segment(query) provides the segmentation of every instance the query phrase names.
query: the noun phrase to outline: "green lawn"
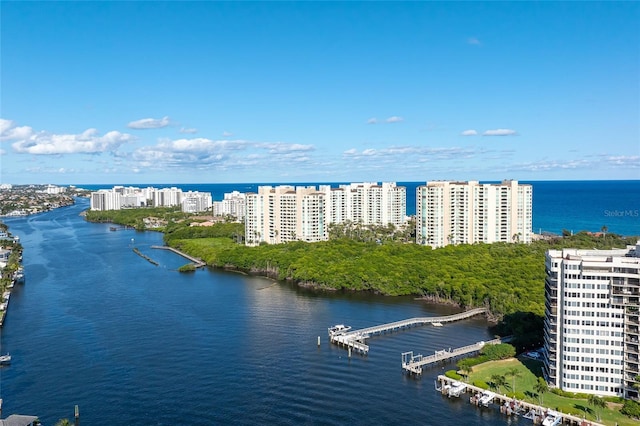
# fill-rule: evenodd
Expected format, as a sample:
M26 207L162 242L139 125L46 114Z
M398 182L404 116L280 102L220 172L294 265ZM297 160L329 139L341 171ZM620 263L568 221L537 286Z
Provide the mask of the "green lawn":
M588 404L586 399L569 398L560 396L548 391L539 397L533 389L538 377L542 376L541 370L542 362L533 360L512 358L507 360L493 361L481 364L474 367L468 378L469 384L479 380L489 383L493 375L501 375L505 377L506 385L498 390L498 393L513 396L515 392L517 398L553 409L561 412L583 417L588 420L596 421L596 413L593 407ZM608 403L608 409L600 409L600 422L606 425L637 426L638 422L623 415L619 412L621 404ZM517 377L508 376L507 372L515 367L521 375Z

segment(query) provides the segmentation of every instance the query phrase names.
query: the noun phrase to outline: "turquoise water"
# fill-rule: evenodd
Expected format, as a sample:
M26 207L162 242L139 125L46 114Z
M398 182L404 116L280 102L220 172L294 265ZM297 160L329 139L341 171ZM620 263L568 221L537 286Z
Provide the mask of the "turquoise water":
M434 378L450 365L439 365L426 371L421 379L410 378L401 372L401 352L412 351L423 354L491 339L485 319L475 318L439 327L422 327L370 339L370 355L349 358L346 351L327 342L327 327L339 323L362 327L418 316L443 315L455 312L454 308L430 305L408 298L392 298L353 293L318 293L256 277L206 270L181 275L174 270L186 261L167 251L150 249L161 242L160 233L110 232L106 224L88 224L78 215L88 201L82 199L81 204L36 216L7 220L12 232L20 236L25 249L24 260L26 283L15 288L2 334L2 351L13 354L12 365L0 369L0 396L4 399L3 414L17 413L38 415L49 426L62 417L72 418L75 404L79 406L82 425L107 425L328 424L383 424L462 425L529 424L524 420L508 420L495 409L483 410L470 406L467 401L443 397L434 391ZM155 266L133 253L134 246L160 264Z

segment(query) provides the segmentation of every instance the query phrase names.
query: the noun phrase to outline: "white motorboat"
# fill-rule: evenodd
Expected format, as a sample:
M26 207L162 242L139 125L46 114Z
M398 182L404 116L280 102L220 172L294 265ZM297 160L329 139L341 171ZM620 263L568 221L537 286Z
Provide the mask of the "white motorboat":
M550 410L549 410L545 418L542 423L543 426L556 426L561 424L562 420L562 416L558 413L554 411Z
M333 326L328 329L328 332L330 336L336 336L344 334L350 330L351 330L351 326L346 326L343 324L338 324Z
M489 391L485 390L479 400L480 404L486 407L490 404L496 395L493 393Z
M11 360L11 356L8 352L6 355L1 355L0 358L0 365L6 365L10 364Z

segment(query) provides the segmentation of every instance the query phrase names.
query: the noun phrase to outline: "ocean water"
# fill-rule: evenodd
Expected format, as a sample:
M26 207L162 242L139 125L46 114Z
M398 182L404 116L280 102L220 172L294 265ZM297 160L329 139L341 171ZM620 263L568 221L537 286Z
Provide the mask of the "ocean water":
M608 232L631 236L640 235L640 180L629 180L625 181L521 181L533 185L533 231L537 233L546 232L561 234L565 229L571 232L587 231L599 233L605 225ZM188 184L178 185L158 184L154 185L124 184L141 187L152 186L160 188L174 186L187 190L210 192L214 200L222 200L224 194L235 190L241 192L256 192L259 185L278 185L284 183L238 183L236 184ZM416 188L426 182L397 182L407 188L407 215L414 215L416 211ZM77 185L85 188L95 190L102 188L110 188L114 185ZM290 183L294 185L317 185L320 183ZM337 186L341 183L321 183Z
M187 261L170 252L150 248L163 240L157 232L109 231L109 224L88 224L78 214L89 205L86 199L75 205L32 217L7 219L11 231L22 238L26 283L15 287L2 333L0 351L12 353L12 365L0 369L0 397L4 399L3 416L15 413L38 415L47 426L64 417L72 418L75 404L79 406L81 425L222 425L226 424L323 425L355 424L485 425L530 424L527 420L505 418L495 409L478 409L463 399L449 399L434 391L434 378L452 365L443 363L426 370L422 378L407 377L401 370L401 352L412 351L426 355L445 348L462 346L491 338L486 321L481 316L440 327L427 326L371 338L369 355L348 357L348 353L327 341L327 327L341 322L357 328L418 316L445 315L457 312L453 307L431 305L408 297L394 298L355 293L320 293L257 277L201 269L191 274L179 274L175 269ZM133 252L134 247L160 264L155 266Z

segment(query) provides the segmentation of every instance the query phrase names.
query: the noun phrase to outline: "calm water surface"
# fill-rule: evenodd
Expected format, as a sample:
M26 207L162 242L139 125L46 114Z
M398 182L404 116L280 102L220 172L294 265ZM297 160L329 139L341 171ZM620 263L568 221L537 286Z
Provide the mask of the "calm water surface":
M261 278L204 270L182 275L174 270L187 261L167 251L150 248L163 242L161 233L109 230L109 225L86 223L78 214L87 207L86 199L76 205L33 217L6 220L12 232L20 236L25 249L26 284L15 287L2 335L2 351L13 354L13 364L0 370L0 396L4 399L3 414L17 413L38 415L49 426L62 417L72 418L74 405L79 405L82 425L346 424L498 425L531 423L525 420L508 420L495 409L481 411L462 400L450 400L434 392L434 378L450 365L431 368L419 380L401 374L401 352L410 351L426 354L491 338L484 318L476 318L438 328L426 326L370 339L370 355L349 358L346 351L328 343L326 327L341 322L358 328L417 316L444 315L457 312L452 308L429 305L407 298L391 298L357 294L320 294ZM132 252L134 246L161 264L156 267Z

